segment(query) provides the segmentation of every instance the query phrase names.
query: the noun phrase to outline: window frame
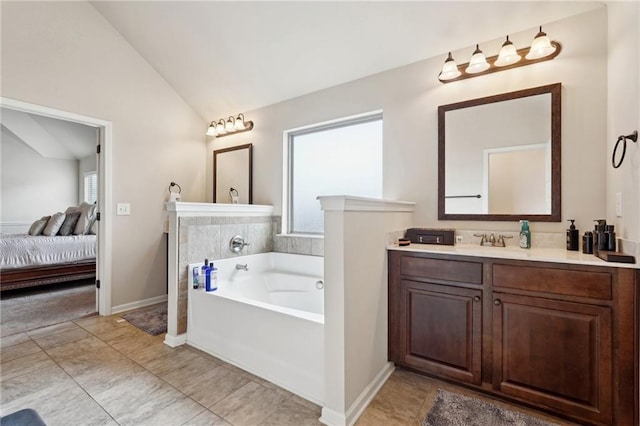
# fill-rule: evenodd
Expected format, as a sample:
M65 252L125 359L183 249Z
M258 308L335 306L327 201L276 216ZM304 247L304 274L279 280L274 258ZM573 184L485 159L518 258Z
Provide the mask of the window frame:
M281 235L294 236L300 236L322 238L325 233L299 232L292 231L293 219L293 199L292 195L293 185L293 164L294 138L298 136L351 126L376 121L381 121L384 129L383 114L382 109L368 112L304 126L283 131L283 180L282 203L282 218ZM383 129L382 140L382 149L384 152L384 131Z
M83 179L82 183L83 187L83 201L90 202L87 200L87 196L88 188L87 181L91 176L95 176L95 193L96 197L95 201L97 204L98 196L98 187L99 189L98 175L97 171L90 171L88 172L84 172L83 175Z

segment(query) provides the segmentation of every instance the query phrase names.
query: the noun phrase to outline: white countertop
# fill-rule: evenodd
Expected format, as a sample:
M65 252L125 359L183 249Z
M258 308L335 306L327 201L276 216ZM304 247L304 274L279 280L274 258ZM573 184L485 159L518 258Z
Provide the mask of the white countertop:
M413 243L408 246L399 246L395 244L388 246L387 249L391 250L424 253L431 253L453 255L458 255L493 258L562 263L640 269L640 264L636 257L636 263L607 262L593 255L585 254L580 251L569 251L565 249L551 248L540 248L522 249L518 247L511 246L503 247L492 247L468 244L461 244L452 246L448 245L442 245L420 244Z

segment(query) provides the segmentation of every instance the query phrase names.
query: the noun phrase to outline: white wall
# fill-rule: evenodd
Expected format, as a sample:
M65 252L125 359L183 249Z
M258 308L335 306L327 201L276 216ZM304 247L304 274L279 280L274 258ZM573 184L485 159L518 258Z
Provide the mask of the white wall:
M608 94L607 99L608 107L607 116L608 122L606 138L607 151L604 159L607 169L607 221L616 225L617 236L637 243L640 242L640 141L636 143L628 142L626 156L620 168L614 170L611 164L611 157L617 137L640 129L640 30L638 26L640 19L640 2L613 2L608 4ZM615 198L617 192L622 193L622 217L616 217ZM636 248L636 256L640 256L640 248Z
M169 183L173 180L182 186L182 199L186 201L205 201L206 171L211 157L206 149L204 134L208 123L197 115L183 100L90 4L85 2L2 2L2 57L1 72L2 96L109 121L113 128L112 175L113 203L126 202L131 204L131 216L114 216L115 206L104 206L103 217L112 223L113 239L112 304L122 305L163 295L166 291L166 246L163 232L166 215L164 209Z
M282 168L282 130L374 110L382 109L384 116L384 198L416 201L415 225L446 227L461 229L519 230L518 222L437 221L437 107L444 104L554 83L562 82L562 219L575 218L581 231L592 228L592 219L606 214L605 196L606 192L606 145L606 54L607 16L604 8L561 21L542 24L550 37L562 43L562 51L555 60L443 85L436 79L446 55L413 64L246 113L255 124L253 131L215 141L219 148L254 141L254 202L261 204L274 204L277 214L281 214ZM518 48L529 44L538 28L530 28L509 36ZM532 223L532 231L565 232L567 222L554 223ZM498 51L503 39L488 42L479 41L487 54ZM459 62L467 62L474 45L452 53Z
M3 129L2 133L1 154L1 189L0 198L1 210L0 217L2 222L32 222L41 217L65 210L68 206L77 205L78 161L58 159L44 158L9 132ZM17 228L7 228L15 233Z

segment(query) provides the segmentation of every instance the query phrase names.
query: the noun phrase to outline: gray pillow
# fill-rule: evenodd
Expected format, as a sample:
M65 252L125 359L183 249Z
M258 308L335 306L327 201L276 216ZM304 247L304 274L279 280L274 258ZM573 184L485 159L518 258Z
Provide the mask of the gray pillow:
M66 216L64 213L58 212L51 216L42 232L43 235L48 236L55 236L58 232L64 221Z
M75 228L73 232L74 235L82 235L86 234L89 229L92 219L95 214L96 204L90 204L86 202L82 202L78 207L78 211L81 213Z
M44 216L40 219L35 221L31 226L28 232L29 235L36 236L41 234L47 223L50 217L51 216Z
M58 235L63 236L67 236L72 234L75 228L79 218L82 212L77 211L65 215L65 219L58 232Z

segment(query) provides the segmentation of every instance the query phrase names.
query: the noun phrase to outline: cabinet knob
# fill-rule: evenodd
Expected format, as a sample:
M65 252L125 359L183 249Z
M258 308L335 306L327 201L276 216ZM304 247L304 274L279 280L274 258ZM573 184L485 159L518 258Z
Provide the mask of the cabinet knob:
M494 305L496 306L500 306L501 304L501 300L499 299L495 299L494 301Z
M475 296L473 299L474 302L479 302L481 300L479 296Z

